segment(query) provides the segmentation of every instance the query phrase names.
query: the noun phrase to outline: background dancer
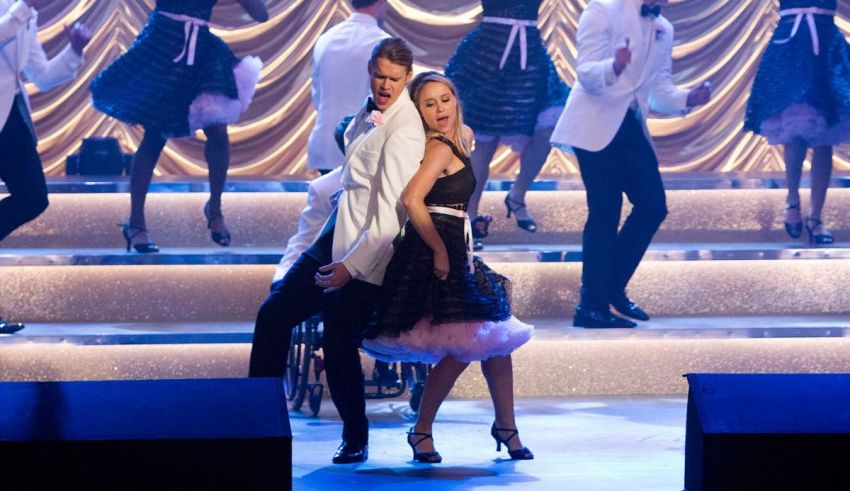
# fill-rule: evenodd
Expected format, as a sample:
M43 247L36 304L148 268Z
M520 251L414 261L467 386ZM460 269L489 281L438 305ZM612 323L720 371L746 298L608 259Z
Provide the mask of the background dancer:
M577 66L578 79L552 137L552 144L575 151L586 190L589 215L584 229L582 252L583 262L581 300L575 311L574 325L578 327L635 327L636 323L610 313L609 306L613 306L620 314L639 320L649 320L648 314L627 297L626 288L653 236L667 215L666 199L657 159L646 125L646 118L650 111L683 115L695 106L707 103L712 95L707 83L689 91L678 88L672 83L672 66L673 26L659 13L666 0L625 0L605 1L593 0L581 15L577 36L578 53ZM633 205L631 214L618 232L624 192Z
M312 101L317 114L316 122L310 134L307 151L307 167L324 174L343 164L344 156L339 153L333 137L334 129L345 115L356 113L369 91L369 73L364 69L377 42L391 36L380 28L387 11L387 0L351 0L353 12L349 18L333 27L319 37L313 49L311 92Z
M253 97L263 63L258 58L249 56L239 61L226 44L209 30L209 19L217 0L157 0L156 8L131 48L102 72L91 84L94 108L126 123L142 125L146 131L133 159L130 179L131 193L131 213L122 230L127 249L142 253L158 252L158 246L149 239L144 212L145 200L156 163L168 138L192 136L197 129L203 129L207 139L205 150L210 182L210 198L203 210L213 241L222 246L230 246L231 238L221 211L221 196L224 189L230 157L230 147L227 125L236 122ZM264 0L237 0L254 20L263 22L269 19Z
M70 44L58 55L49 61L37 37L37 8L49 4L50 0L0 0L0 129L0 178L6 185L9 195L0 202L0 241L20 226L36 218L48 207L48 193L42 163L37 151L37 137L32 119L27 92L22 74L42 92L75 78L83 60L81 56L92 35L86 27L78 23L64 29ZM0 317L0 334L12 333L24 328L23 324L6 322Z
M476 140L471 159L476 179L476 187L469 203L469 212L472 217L473 233L477 239L486 238L492 216L479 214L479 203L489 175L489 165L500 143L511 145L520 155L520 172L504 201L508 218L515 214L517 226L532 233L538 228L525 203L525 194L545 163L551 148L550 136L570 89L560 78L543 44L537 25L537 16L542 0L482 0L484 18L476 29L463 39L445 69L446 76L456 84L464 111L465 120L475 133ZM477 240L476 249L483 245Z
M822 212L832 171L832 146L850 140L850 47L834 22L836 0L780 0L780 20L758 67L747 108L744 128L766 137L770 144L784 144L785 171L788 185L784 221L786 232L793 238L799 238L805 226L810 244L833 244L833 236L822 222ZM809 146L813 149L811 172L810 212L803 221L799 191L803 163Z

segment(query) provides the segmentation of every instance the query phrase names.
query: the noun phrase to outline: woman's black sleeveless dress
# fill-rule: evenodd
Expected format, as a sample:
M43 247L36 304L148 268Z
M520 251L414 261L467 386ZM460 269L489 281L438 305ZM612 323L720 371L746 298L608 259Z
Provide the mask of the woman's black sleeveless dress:
M531 338L534 327L521 322L511 315L510 304L511 282L491 269L478 257L472 257L468 249L468 218L463 217L476 181L468 159L446 138L436 137L449 146L465 167L456 173L438 179L425 199L435 226L448 251L450 269L447 280L440 280L433 274L433 253L409 221L405 226L404 235L388 266L378 304L378 320L372 332L367 333L364 348L371 356L384 361L415 361L434 363L450 355L462 361L475 361L509 354Z

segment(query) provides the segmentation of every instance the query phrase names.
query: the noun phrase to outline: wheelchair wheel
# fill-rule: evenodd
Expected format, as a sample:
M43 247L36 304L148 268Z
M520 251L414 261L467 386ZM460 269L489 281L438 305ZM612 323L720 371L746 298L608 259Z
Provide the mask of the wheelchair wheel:
M411 408L414 412L418 413L419 407L424 389L425 383L423 382L417 382L411 390L410 400L409 403Z
M292 403L291 410L295 411L300 409L303 404L308 387L311 360L313 355L311 342L313 337L310 333L311 327L308 321L296 327L293 333L284 381L285 394Z
M324 388L322 384L315 383L310 385L309 392L310 392L308 404L310 409L313 416L317 416L320 410L321 405L323 396L323 388Z
M284 378L284 389L286 398L291 401L295 398L298 385L298 376L302 358L305 352L302 350L303 326L299 325L293 329L292 336L288 353L286 368Z

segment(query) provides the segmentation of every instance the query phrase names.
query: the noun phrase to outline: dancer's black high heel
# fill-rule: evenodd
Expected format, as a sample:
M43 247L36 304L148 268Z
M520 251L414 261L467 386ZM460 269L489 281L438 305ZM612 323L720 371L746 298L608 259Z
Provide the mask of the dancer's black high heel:
M790 237L795 239L800 237L802 233L803 229L803 224L802 220L798 221L799 222L792 223L785 221L784 223L785 229L787 233ZM794 204L786 204L786 210L792 210L796 209L799 213L800 209L800 203Z
M510 450L507 443L512 439L518 436L518 430L514 428L497 428L494 422L491 428L491 436L497 441L497 452L501 451L501 445L504 444L512 460L530 460L535 458L533 454L526 446L516 450ZM499 432L510 432L508 438L502 438Z
M407 432L407 442L413 452L413 459L421 463L426 463L433 464L442 462L442 458L438 451L424 452L419 452L416 447L424 441L429 439L433 441L432 435L427 433L416 432L414 427ZM410 437L422 437L414 442L410 442Z
M512 199L509 193L505 198L504 203L507 210L507 218L509 218L518 211L526 207L525 203ZM517 216L516 220L517 226L529 232L534 233L538 229L536 222L531 219L519 219ZM510 203L518 204L520 206L513 207Z
M471 220L471 225L473 238L478 239L486 238L489 234L489 226L492 221L492 216L488 215L480 215Z
M834 240L832 235L823 225L821 220L809 217L805 219L805 227L808 233L809 241L811 244L820 245L826 245L833 244Z
M231 242L231 236L229 232L230 231L220 232L211 231L211 239L221 246L228 247ZM207 220L208 229L212 229L212 221L217 218L223 218L223 215L220 211L214 214L210 213L210 203L208 200L204 207L204 214Z
M129 223L122 224L118 224L118 226L122 227L122 234L126 242L126 251L130 253L131 247L137 252L142 253L155 253L160 251L156 243L150 242L132 244L132 239L142 233L147 232L146 228L134 226Z

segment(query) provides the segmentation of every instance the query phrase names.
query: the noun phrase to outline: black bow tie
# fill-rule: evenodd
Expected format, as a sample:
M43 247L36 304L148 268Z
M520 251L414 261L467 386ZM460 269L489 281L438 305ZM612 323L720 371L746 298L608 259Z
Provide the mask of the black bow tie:
M651 15L656 18L660 16L661 11L661 7L658 5L651 7L644 3L641 6L641 16L644 17Z
M367 101L366 112L369 113L373 111L377 111L381 112L381 110L376 104L370 96Z

